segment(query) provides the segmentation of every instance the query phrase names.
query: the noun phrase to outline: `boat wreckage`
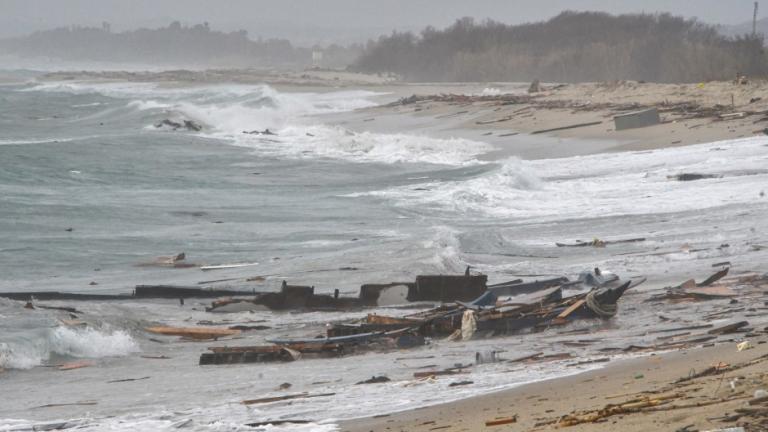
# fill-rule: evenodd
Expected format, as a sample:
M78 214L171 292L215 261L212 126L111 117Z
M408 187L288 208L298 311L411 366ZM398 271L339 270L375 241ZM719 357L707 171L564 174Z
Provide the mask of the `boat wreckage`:
M267 340L274 345L238 347L212 347L200 356L199 365L208 365L284 361L294 361L302 358L337 357L359 352L417 347L427 343L427 338L448 336L448 340L466 340L478 337L490 337L528 331L537 331L553 326L559 326L578 319L609 319L617 313L619 300L627 290L645 281L645 279L620 280L614 275L602 275L597 271L585 273L577 281L551 280L546 283L536 282L540 288L533 292L504 299L515 285L526 285L522 283L492 286L469 303L460 300L425 311L401 317L392 317L370 314L361 322L337 324L329 327L325 337L306 339L277 339ZM564 298L563 289L572 288L577 284L590 290Z
M251 297L228 297L214 301L207 311L212 312L237 312L267 308L271 310L348 310L369 307L396 305L418 302L440 302L469 301L487 292L487 275L425 275L417 276L415 282L395 282L387 284L363 284L357 297L341 297L338 289L332 294L317 294L313 286L290 285L283 281L280 291L257 293Z

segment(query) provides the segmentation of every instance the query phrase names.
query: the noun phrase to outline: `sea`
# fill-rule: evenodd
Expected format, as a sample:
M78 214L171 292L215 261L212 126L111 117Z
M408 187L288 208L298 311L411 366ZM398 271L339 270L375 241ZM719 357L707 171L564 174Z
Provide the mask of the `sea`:
M392 126L374 128L369 109L398 99L385 89L308 89L253 85L97 81L47 81L34 71L5 71L0 101L0 291L130 294L137 284L166 284L264 291L277 290L284 281L353 297L363 283L410 281L420 274L462 274L466 268L489 275L489 282L576 275L597 267L625 278L643 276L649 280L622 298L618 317L606 322L573 324L588 331L566 336L560 330L461 342L433 340L423 348L289 363L198 366L199 355L214 345L258 345L273 337L315 337L331 323L357 320L369 313L403 316L414 309L386 308L345 312L248 312L213 314L205 311L208 300L47 301L36 304L77 308L76 318L60 310L24 308L24 302L0 299L0 431L76 429L86 431L335 431L342 420L390 413L450 401L603 366L585 361L605 357L600 348L653 342L650 329L693 322L708 306L672 309L675 324L659 323L659 310L645 306L643 295L690 278L702 279L714 271L712 265L728 260L734 271L767 271L768 137L758 136L690 146L631 152L591 152L583 141L526 136L492 140L475 131L460 128L410 127L397 116L379 112L376 122L385 120ZM478 351L512 358L538 352L571 353L578 359L530 365L500 362L471 367L471 385L450 387L454 379L414 380L414 372L472 364ZM225 341L197 342L148 334L146 326L252 325L270 326ZM197 265L243 264L235 268L204 272L199 267L169 268L145 264L181 253ZM570 149L565 157L531 158L514 150L550 142ZM597 240L641 238L645 241L602 248L558 248L554 243ZM326 396L244 406L242 400L301 393ZM698 181L676 181L679 173L714 174ZM89 367L59 371L57 364L87 360ZM391 382L356 386L359 381L383 374ZM162 121L198 123L200 130L175 128ZM254 426L246 424L298 420L310 423Z

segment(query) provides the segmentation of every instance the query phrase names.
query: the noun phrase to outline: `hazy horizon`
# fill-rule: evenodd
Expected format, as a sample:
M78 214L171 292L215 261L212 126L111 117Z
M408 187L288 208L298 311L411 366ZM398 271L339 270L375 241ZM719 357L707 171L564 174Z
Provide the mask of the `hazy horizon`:
M286 38L299 45L361 42L394 31L419 30L427 26L443 27L464 16L480 19L488 18L508 24L547 20L564 10L589 11L603 11L615 14L667 12L712 24L735 25L751 21L753 0L739 0L724 2L716 0L688 1L681 0L673 1L652 0L633 4L603 0L552 0L535 2L480 0L471 3L458 0L443 0L438 2L434 0L393 1L381 2L346 0L327 0L322 3L308 0L265 0L261 1L229 0L224 7L206 0L168 0L161 2L142 0L127 1L121 0L1 0L0 38L26 35L35 31L70 25L99 26L105 21L110 23L114 31L122 31L145 27L153 28L165 26L177 20L185 24L209 22L212 28L224 31L247 30L251 38ZM757 18L764 16L762 10Z

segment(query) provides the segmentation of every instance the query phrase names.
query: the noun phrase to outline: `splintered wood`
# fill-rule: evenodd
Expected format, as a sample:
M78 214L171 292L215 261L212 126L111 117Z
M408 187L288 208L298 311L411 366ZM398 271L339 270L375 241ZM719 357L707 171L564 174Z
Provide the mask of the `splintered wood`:
M241 402L244 405L250 405L257 404L268 403L287 400L312 398L332 396L336 393L311 394L305 393L301 393L299 394L295 394L282 396L259 398L257 399L245 400Z
M192 339L214 339L220 337L236 335L240 334L241 330L231 329L214 328L180 327L156 326L154 327L148 327L144 329L151 333L173 336L180 336Z
M572 414L562 417L557 425L566 427L586 423L593 423L612 416L636 412L641 411L646 408L653 407L668 403L675 399L682 397L681 393L674 394L652 398L647 396L646 397L633 399L620 404L607 404L604 408L579 414Z
M492 420L486 421L485 424L486 427L492 426L496 426L514 423L516 423L517 419L517 418L516 414L515 416L504 418L500 418Z

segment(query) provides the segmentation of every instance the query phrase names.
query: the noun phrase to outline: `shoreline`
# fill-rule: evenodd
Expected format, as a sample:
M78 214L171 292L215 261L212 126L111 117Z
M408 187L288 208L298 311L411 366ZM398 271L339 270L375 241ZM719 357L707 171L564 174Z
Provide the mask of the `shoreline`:
M495 95L475 95L467 97L450 93L452 87L426 94L414 92L414 96L389 104L360 111L366 123L354 122L354 130L378 130L377 122L390 125L399 123L414 124L418 130L430 122L443 124L440 132L444 137L453 134L499 146L501 154L533 159L574 156L607 152L644 151L765 135L768 124L768 83L758 82L741 85L725 82L677 85L627 82L609 84L601 83L566 84L551 86L538 93L529 94L518 85L510 84L512 92ZM660 124L616 131L613 116L656 107L660 117ZM382 130L392 129L386 126Z
M340 432L385 431L476 431L491 430L484 422L515 418L517 420L495 430L566 430L573 431L614 430L618 427L631 432L645 430L652 424L663 425L667 431L690 426L694 431L731 427L742 423L710 420L716 417L726 417L737 409L747 407L755 389L765 389L763 368L768 354L766 336L751 340L756 348L739 352L735 341L722 343L712 347L694 348L621 360L597 369L563 377L530 383L509 389L436 405L401 412L339 422ZM647 396L652 400L662 395L676 395L670 402L659 404L660 409L625 413L608 417L602 422L588 422L568 427L558 423L571 414L585 414L612 404L619 404ZM720 362L731 365L734 369L684 382L676 385L674 381L705 369ZM730 381L740 376L745 377L737 380L732 388Z
M691 84L666 84L625 81L566 84L541 84L539 92L527 93L528 83L508 83L425 83L396 81L390 77L331 70L310 70L291 72L247 70L226 70L141 72L121 71L91 72L48 72L37 77L40 82L116 82L155 82L165 86L237 84L267 84L281 91L318 92L361 90L383 93L382 105L330 117L334 123L357 131L388 132L405 130L443 138L456 136L486 142L501 148L496 154L531 159L573 156L606 152L642 151L763 135L768 127L768 81L750 81L745 84L720 81ZM613 116L648 108L658 108L661 122L657 125L616 131Z
M712 89L705 92L697 86L680 86L678 95L667 85L630 83L612 87L601 84L579 84L559 86L533 96L526 94L527 85L510 84L502 90L494 84L424 84L336 87L328 86L321 90L295 84L275 84L275 88L298 92L361 89L389 92L374 100L388 101L397 96L407 97L411 93L449 95L418 98L412 103L396 103L320 117L346 129L394 134L402 133L435 137L456 137L486 142L496 148L476 159L494 161L509 157L534 158L564 157L631 150L646 150L694 144L700 139L711 142L721 135L732 138L748 136L750 129L759 127L768 111L760 100L728 108L715 108L719 97L735 89L759 93L765 91L761 85L741 88L729 83L711 83ZM519 363L515 366L528 376L516 380L513 388L498 390L512 371L499 364L502 376L482 383L476 377L477 395L429 407L341 422L345 430L385 430L399 427L403 430L485 430L485 422L498 417L518 416L512 427L502 425L499 430L511 428L554 428L552 418L558 419L576 410L597 409L617 399L605 396L658 389L687 374L695 362L697 371L717 362L740 363L750 356L764 353L766 333L759 331L759 337L749 336L758 349L735 354L735 340L710 348L699 348L626 360L616 340L606 340L610 345L599 342L592 353L597 356L619 354L616 358L592 371L520 385L519 383L536 378L533 370ZM743 231L746 218L728 222L741 225L716 238L688 232L678 233L665 220L648 227L636 228L637 236L648 235L650 240L643 250L562 250L554 257L549 253L556 247L555 239L565 241L574 238L597 238L616 239L628 237L627 225L620 221L608 228L593 216L565 233L546 232L522 249L512 248L521 238L518 230L505 233L512 241L499 242L499 250L489 250L489 255L497 252L511 261L521 258L533 260L518 269L532 278L528 269L542 271L553 267L541 260L558 258L557 263L568 262L573 266L581 266L584 255L587 269L595 265L628 274L637 273L641 269L651 277L643 294L666 286L662 282L707 269L726 258L738 259L742 268L761 268L764 261L754 255L745 256L752 241L757 241L757 234L751 234L745 239L732 233ZM668 341L674 335L655 338L652 334L661 321L637 299L627 307L627 316L611 321L605 330L638 330L636 318L646 313L648 330L626 336L632 343L646 344L651 339ZM611 130L614 115L632 109L664 103L663 124L622 132ZM525 336L526 346L543 351L560 346L584 347L597 340L548 340L559 335L542 336L534 334ZM768 316L761 314L720 315L727 306L713 303L706 305L690 305L697 321L703 311L714 312L714 318L704 318L709 322L745 316ZM676 267L674 258L662 263L663 258L645 260L638 256L666 256L679 253L688 254L691 247L686 241L695 242L693 251L708 251ZM532 132L580 123L593 123L599 120L600 124L536 134ZM396 365L394 370L402 381L411 381L411 373ZM473 358L478 347L491 345L481 340L476 346L468 346L463 354ZM676 322L685 314L674 312L679 306L662 307ZM477 365L464 379L471 379L488 371ZM743 116L721 118L721 114L749 108ZM159 85L196 85L200 82L164 82ZM579 349L568 349L576 354L571 361L578 362L587 358L579 355ZM575 364L551 363L545 367L565 368ZM423 392L439 392L439 386L430 387L426 382ZM707 387L707 395L721 392L722 382L715 389ZM762 310L765 302L761 299L749 310ZM713 218L702 230L707 231L721 219ZM443 143L428 149L435 152L446 151ZM645 430L651 421L639 422L638 430ZM443 367L450 367L450 357L442 357ZM466 92L470 97L450 96L454 92ZM639 254L636 258L619 258L626 253ZM704 402L708 399L698 394L692 396ZM722 252L729 247L724 241L734 244L734 249ZM762 328L766 324L759 318L756 327ZM707 164L697 172L710 172ZM569 176L570 165L561 170ZM336 405L348 410L347 403ZM548 236L546 246L540 241ZM611 334L623 338L618 331Z

